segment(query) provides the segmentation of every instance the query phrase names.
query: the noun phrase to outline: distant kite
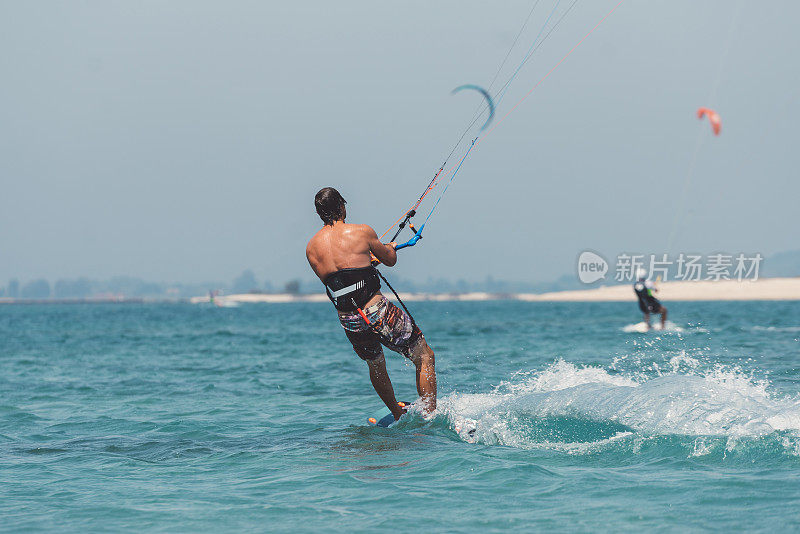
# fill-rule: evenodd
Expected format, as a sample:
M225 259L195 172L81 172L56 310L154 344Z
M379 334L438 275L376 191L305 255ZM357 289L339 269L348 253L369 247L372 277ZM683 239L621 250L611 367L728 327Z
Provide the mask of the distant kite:
M487 119L481 128L482 131L489 125L493 118L495 109L493 100L490 95L486 90L479 86L470 84L467 84L456 87L451 94L455 94L462 90L468 89L477 91L481 93L487 102L489 111L489 115Z
M698 119L703 119L704 116L707 116L712 128L714 135L719 136L721 129L721 118L717 112L709 108L702 107L697 110L697 115Z

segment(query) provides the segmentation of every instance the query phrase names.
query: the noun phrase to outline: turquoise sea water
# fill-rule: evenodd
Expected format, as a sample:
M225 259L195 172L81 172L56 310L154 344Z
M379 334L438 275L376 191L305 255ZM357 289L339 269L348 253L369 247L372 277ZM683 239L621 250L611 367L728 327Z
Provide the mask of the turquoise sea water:
M366 426L366 417L381 406L369 383L366 367L352 352L329 304L277 304L219 308L181 304L125 305L41 305L0 307L0 514L2 530L117 531L376 531L489 531L512 530L605 531L651 529L672 531L800 529L800 303L667 303L674 323L683 331L630 333L624 327L640 320L635 303L559 304L498 301L409 303L436 354L439 383L439 411L430 421L414 413L389 430ZM398 398L414 400L414 369L396 354L386 354Z

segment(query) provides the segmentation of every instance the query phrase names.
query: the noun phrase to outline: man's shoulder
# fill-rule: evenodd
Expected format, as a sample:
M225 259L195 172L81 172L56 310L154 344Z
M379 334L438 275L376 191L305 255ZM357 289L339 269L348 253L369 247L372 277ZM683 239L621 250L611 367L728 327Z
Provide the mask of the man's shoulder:
M322 229L320 229L310 238L308 242L306 247L306 251L307 255L313 249L320 238L322 231Z
M318 239L322 230L319 230L313 234L309 240L307 246L308 247L312 245L312 243Z
M360 224L346 223L346 229L353 232L371 234L375 233L375 230L370 226L366 224Z
M308 242L305 250L307 259L311 254L314 249L314 243L316 239L316 233Z

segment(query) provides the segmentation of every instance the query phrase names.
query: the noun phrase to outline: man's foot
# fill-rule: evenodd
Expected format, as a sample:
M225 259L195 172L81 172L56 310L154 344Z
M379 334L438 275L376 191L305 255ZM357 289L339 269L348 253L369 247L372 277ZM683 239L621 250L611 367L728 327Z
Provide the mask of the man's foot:
M406 404L402 402L398 402L396 408L392 410L392 413L395 419L395 420L399 420L402 416L406 414L408 410L408 408Z

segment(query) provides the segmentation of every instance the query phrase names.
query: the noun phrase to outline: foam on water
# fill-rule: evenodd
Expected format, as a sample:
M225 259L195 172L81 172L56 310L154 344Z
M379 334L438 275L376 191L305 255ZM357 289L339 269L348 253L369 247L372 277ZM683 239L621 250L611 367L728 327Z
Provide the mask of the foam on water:
M519 375L486 394L452 394L441 399L439 412L446 416L452 429L465 441L529 448L550 448L572 452L586 452L629 436L679 436L692 438L692 454L699 455L709 446L701 438L725 438L727 447L735 446L737 440L777 436L791 454L797 454L800 437L800 399L776 396L770 393L767 382L750 377L736 369L720 366L701 372L692 369L691 357L683 356L671 362L673 369L685 369L650 378L634 378L612 373L600 367L580 366L561 360L538 372Z
M786 326L782 327L770 326L759 326L757 325L752 327L752 331L757 332L768 332L791 333L796 333L800 332L800 326Z
M658 332L670 332L681 333L685 331L684 329L671 321L667 321L663 329L659 321L654 321L649 329L646 322L642 321L642 322L627 325L622 328L622 331L628 333L643 333L660 331Z

